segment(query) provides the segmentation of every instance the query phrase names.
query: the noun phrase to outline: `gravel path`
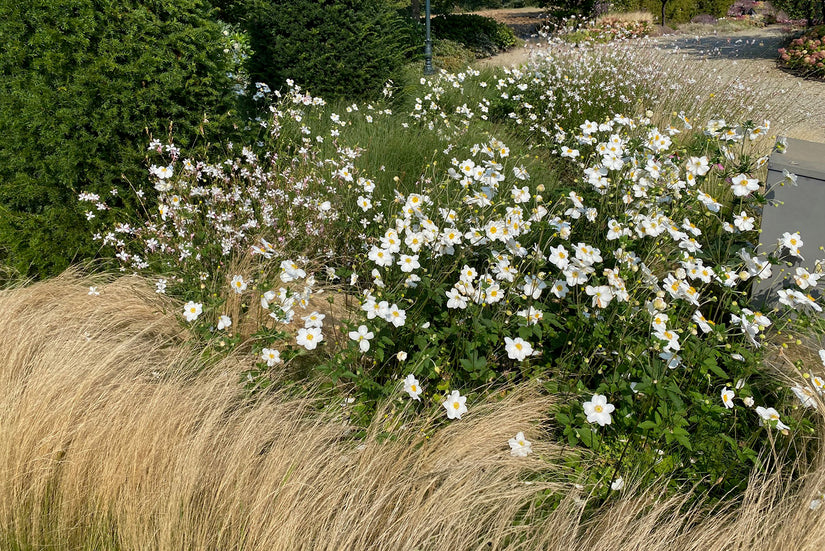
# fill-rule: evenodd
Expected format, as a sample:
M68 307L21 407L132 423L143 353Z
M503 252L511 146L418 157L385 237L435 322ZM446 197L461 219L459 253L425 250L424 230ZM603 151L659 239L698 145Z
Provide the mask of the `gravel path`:
M687 75L706 76L716 81L723 79L730 81L745 82L763 91L766 104L772 102L764 116L774 121L787 117L787 121L779 126L781 133L790 137L825 143L825 82L803 79L785 72L776 66L777 51L787 40L779 26L728 33L702 36L694 36L683 34L672 34L649 40L639 40L637 47L649 49L651 55L661 56L665 65L679 64L680 71ZM520 65L527 62L536 49L543 47L535 40L531 40L523 47L477 62L478 66L503 66Z

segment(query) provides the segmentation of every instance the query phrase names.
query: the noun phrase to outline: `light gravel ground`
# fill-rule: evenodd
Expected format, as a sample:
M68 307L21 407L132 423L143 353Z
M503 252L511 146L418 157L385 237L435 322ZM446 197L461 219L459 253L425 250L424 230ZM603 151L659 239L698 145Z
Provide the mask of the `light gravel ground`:
M667 66L678 64L680 72L691 77L716 82L723 80L746 83L761 91L766 107L760 110L759 105L754 109L773 121L779 121L776 130L785 136L825 143L825 82L800 78L782 70L776 65L777 51L787 40L780 26L704 35L671 34L648 40L639 40L634 47L648 49L651 56L661 56ZM477 66L512 66L526 63L542 45L535 39L527 42L525 46L479 62Z

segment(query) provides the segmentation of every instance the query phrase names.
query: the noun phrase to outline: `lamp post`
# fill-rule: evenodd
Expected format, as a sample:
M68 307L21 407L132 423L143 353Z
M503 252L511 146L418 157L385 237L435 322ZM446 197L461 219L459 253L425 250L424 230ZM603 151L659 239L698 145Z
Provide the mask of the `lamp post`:
M432 75L434 71L432 63L432 50L431 29L431 25L430 21L431 13L430 0L426 0L425 5L425 14L426 18L425 23L426 32L425 49L425 63L423 73L426 75Z

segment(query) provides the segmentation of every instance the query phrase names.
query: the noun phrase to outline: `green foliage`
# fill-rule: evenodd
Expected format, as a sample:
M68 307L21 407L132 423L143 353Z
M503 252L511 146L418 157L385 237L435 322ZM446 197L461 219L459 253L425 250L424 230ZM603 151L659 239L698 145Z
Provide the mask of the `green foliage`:
M315 93L330 99L339 98L375 98L388 80L398 80L411 48L410 36L396 11L383 0L356 1L352 0L296 0L268 2L252 0L246 4L247 9L242 22L249 34L251 47L253 51L249 66L250 77L253 82L265 82L274 89L283 88L288 79Z
M725 17L734 0L667 0L665 7L666 23L681 23L688 22L693 17L700 14L707 14L716 17ZM660 16L662 9L662 0L632 0L628 2L628 9L633 10L643 9L657 15L657 21L661 25Z
M567 18L573 16L590 16L594 7L594 0L564 0L560 1L542 0L541 6L547 8L551 21L555 21Z
M806 19L810 25L817 21L825 24L825 0L776 0L771 3L775 8L784 11L793 19Z
M475 54L461 44L452 40L442 39L435 39L433 42L433 64L438 69L443 69L452 72L457 72L465 68L476 59Z
M76 199L80 192L96 193L107 197L145 176L144 155L149 134L164 135L172 124L181 143L193 142L205 117L224 112L231 106L219 25L209 19L210 9L200 0L137 1L131 0L34 0L23 3L12 0L1 0L0 5L0 34L5 38L0 63L0 257L24 274L43 276L61 271L74 259L94 256L96 249L89 238ZM112 207L126 206L134 210L136 205L117 202Z
M463 12L467 12L488 9L515 8L537 6L541 4L540 0L433 0L432 5L433 10L437 13L449 13L456 10ZM421 5L425 4L422 0Z
M472 51L479 57L487 57L510 48L517 43L517 39L513 31L506 25L497 22L493 19L477 15L467 14L440 16L432 19L431 26L433 35L439 38L459 42Z

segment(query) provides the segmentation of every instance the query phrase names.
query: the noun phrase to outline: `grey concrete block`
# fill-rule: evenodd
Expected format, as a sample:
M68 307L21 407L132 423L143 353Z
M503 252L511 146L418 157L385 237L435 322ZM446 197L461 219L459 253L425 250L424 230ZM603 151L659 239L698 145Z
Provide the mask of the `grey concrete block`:
M763 308L778 304L777 289L794 286L793 278L796 268L801 266L813 272L816 260L825 258L825 144L788 138L785 153L774 152L770 157L766 185L769 191L767 197L769 204L763 209L759 253L770 253L774 251L779 240L785 232L799 232L804 244L800 251L805 260L783 253L781 264L773 266L771 278L757 282L754 287L752 297L753 303ZM783 175L785 170L797 176L797 186L780 183L787 178ZM810 290L804 291L819 299L820 291Z

